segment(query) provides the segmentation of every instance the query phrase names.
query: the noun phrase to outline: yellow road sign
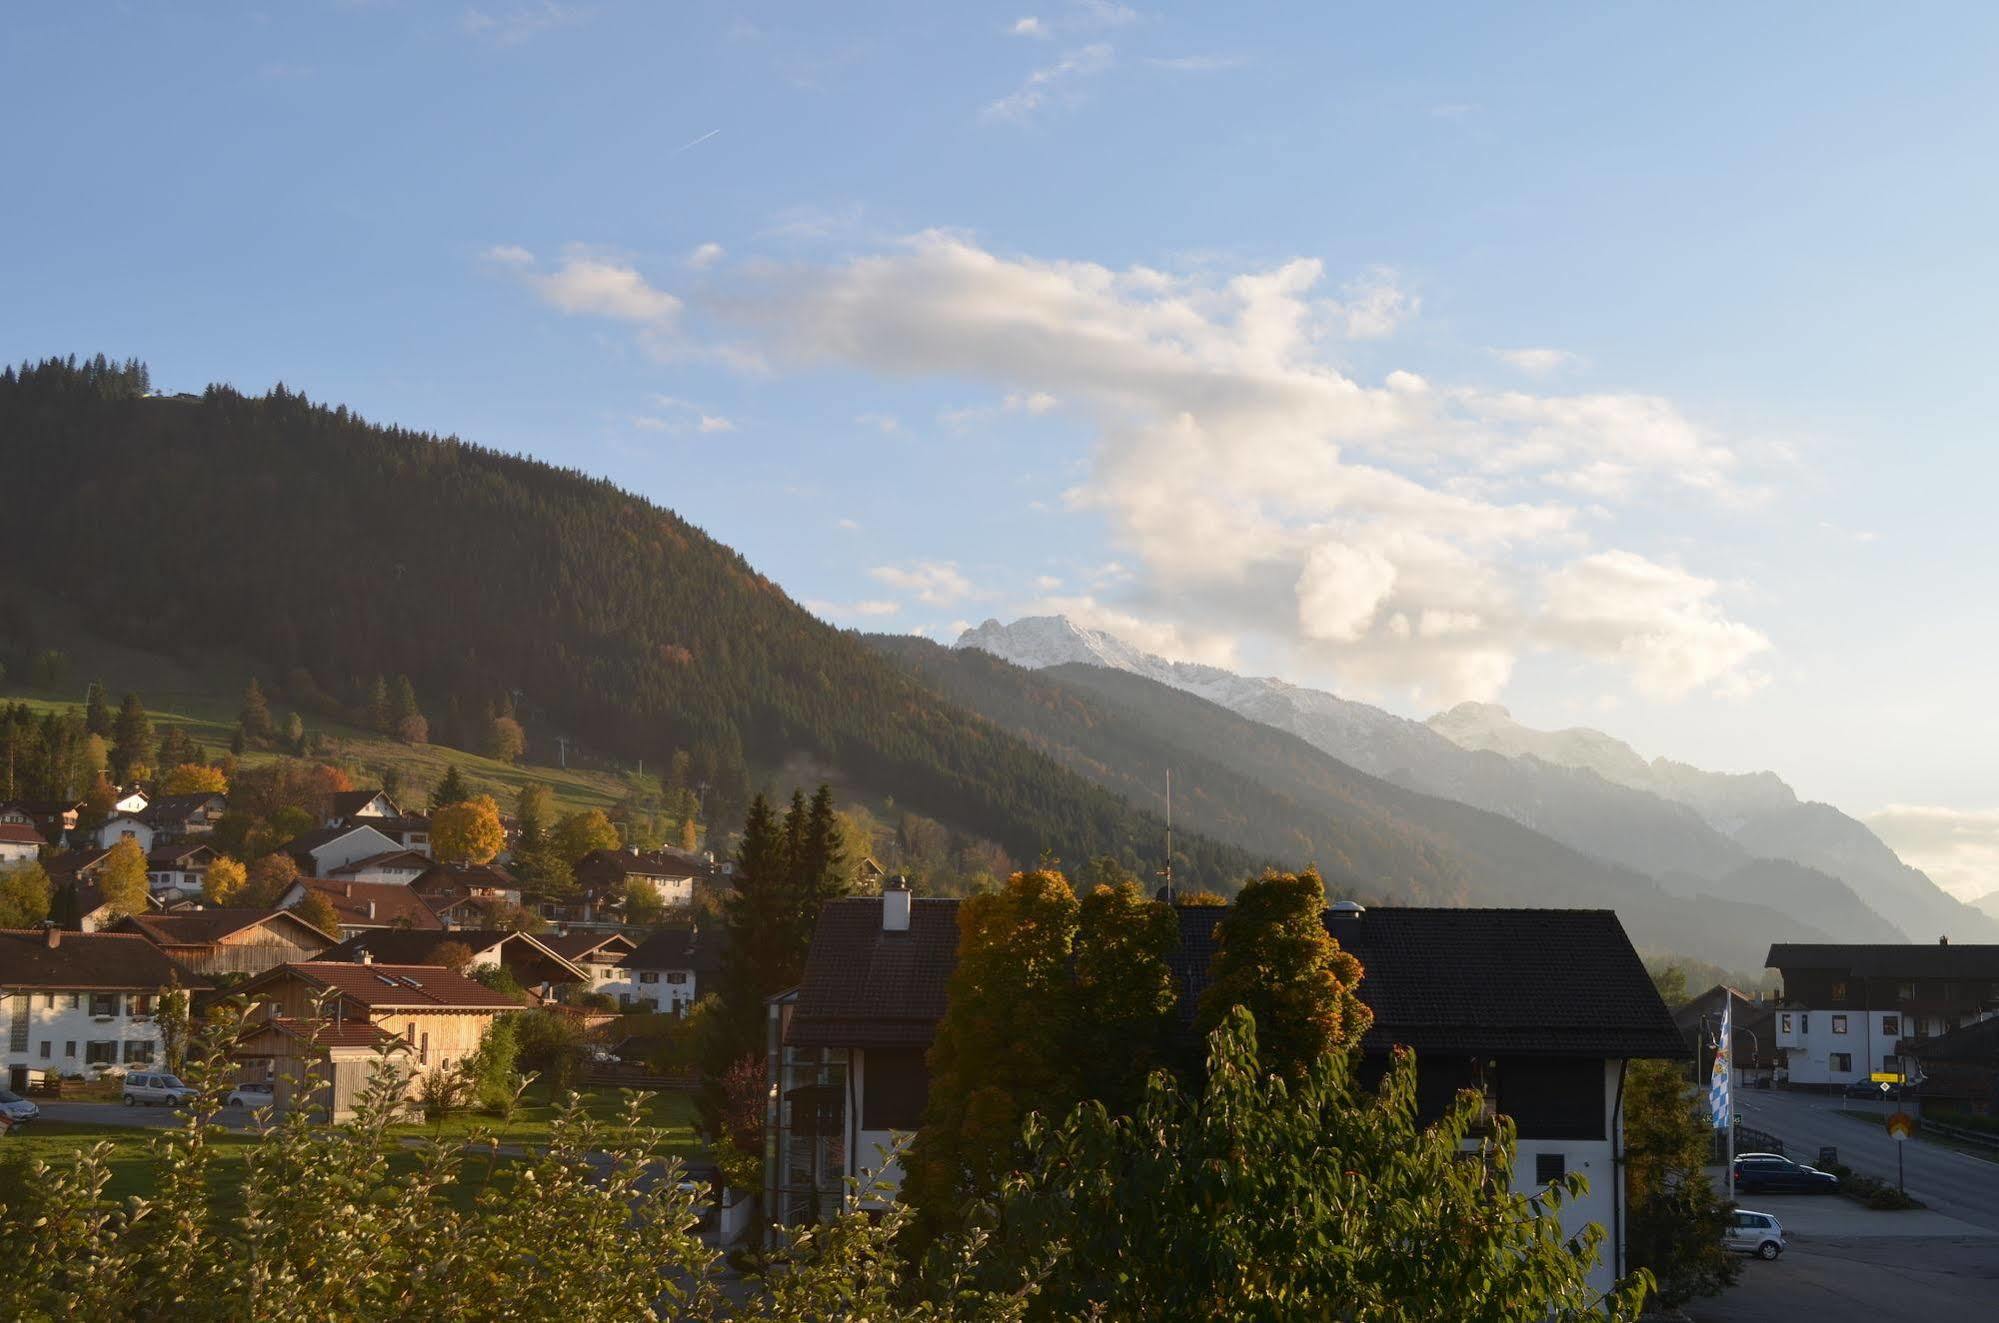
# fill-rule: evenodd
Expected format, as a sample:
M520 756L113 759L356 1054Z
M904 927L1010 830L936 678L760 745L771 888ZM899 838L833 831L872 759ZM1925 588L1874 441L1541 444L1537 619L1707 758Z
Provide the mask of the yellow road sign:
M1886 1118L1885 1127L1890 1136L1899 1142L1908 1139L1916 1130L1916 1119L1905 1113L1898 1112Z
M1905 1082L1905 1078L1903 1074L1896 1072L1874 1072L1870 1077L1871 1081L1876 1083L1899 1084Z

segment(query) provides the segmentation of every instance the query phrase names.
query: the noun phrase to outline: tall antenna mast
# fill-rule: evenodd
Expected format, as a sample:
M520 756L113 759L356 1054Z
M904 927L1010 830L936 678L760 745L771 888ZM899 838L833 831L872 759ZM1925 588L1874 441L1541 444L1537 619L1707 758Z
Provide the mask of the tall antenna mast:
M1164 883L1165 899L1170 904L1175 901L1172 871L1173 850L1172 827L1172 773L1169 766L1166 772L1166 812L1165 861L1161 874Z

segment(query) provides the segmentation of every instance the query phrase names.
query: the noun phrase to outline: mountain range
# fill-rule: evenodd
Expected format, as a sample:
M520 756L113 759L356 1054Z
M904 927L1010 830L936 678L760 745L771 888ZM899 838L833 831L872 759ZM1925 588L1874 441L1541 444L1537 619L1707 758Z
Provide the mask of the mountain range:
M1405 789L1495 813L1602 862L1645 875L1673 895L1764 905L1849 941L1999 939L1999 923L1990 915L1956 900L1901 860L1864 825L1829 805L1804 802L1775 773L1719 774L1662 759L1648 761L1613 736L1585 728L1545 733L1522 726L1495 705L1465 704L1420 723L1322 690L1154 656L1102 631L1057 616L985 623L962 634L956 647L985 652L1029 669L1087 667L1143 677L1298 737L1353 769Z

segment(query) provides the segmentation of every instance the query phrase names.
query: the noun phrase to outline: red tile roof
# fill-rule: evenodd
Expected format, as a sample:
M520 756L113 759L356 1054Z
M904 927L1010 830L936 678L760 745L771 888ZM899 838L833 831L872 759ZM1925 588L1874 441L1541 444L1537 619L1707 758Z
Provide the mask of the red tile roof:
M332 904L343 926L363 928L371 927L390 928L437 929L442 926L431 907L407 885L309 878L301 880L305 886L325 896ZM374 907L373 915L368 911L371 901Z
M208 982L180 966L146 938L134 933L92 933L60 932L57 946L50 947L45 930L0 930L0 989L157 990L176 980L185 988L206 987Z
M0 842L41 845L46 843L41 834L30 825L4 822L0 822Z
M359 1048L376 1049L386 1044L408 1049L405 1039L366 1022L317 1020L288 1017L273 1017L246 1026L241 1042L245 1044L254 1041L259 1034L270 1031L323 1048Z

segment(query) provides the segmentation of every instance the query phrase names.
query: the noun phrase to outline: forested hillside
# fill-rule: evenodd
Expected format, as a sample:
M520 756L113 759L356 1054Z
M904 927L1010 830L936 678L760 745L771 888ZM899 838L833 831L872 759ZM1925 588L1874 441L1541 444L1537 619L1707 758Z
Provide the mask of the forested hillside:
M1700 955L1739 968L1758 968L1773 940L1834 940L1816 921L1713 895L1676 896L1642 873L1574 850L1503 816L1407 789L1351 768L1295 736L1151 679L1097 666L1069 664L1028 671L977 649L949 649L909 637L869 636L872 644L942 691L1091 779L1135 798L1162 793L1166 767L1174 769L1176 821L1230 842L1275 842L1274 853L1318 864L1334 894L1408 903L1615 907L1640 946Z
M627 759L688 755L719 819L746 794L753 771L808 754L860 787L999 843L1018 859L1115 854L1143 872L1158 867L1164 824L954 704L855 640L814 619L740 557L676 515L600 480L450 439L376 425L279 387L260 398L213 386L200 397L148 397L143 366L52 362L0 374L0 459L17 494L5 530L8 572L0 586L0 639L19 665L37 653L35 611L20 585L55 596L113 642L184 652L223 648L258 659L291 690L316 686L336 705L365 708L373 677L407 675L431 721L467 726L498 703L522 714L531 740L560 736ZM1182 834L1178 867L1190 881L1229 886L1276 855Z

